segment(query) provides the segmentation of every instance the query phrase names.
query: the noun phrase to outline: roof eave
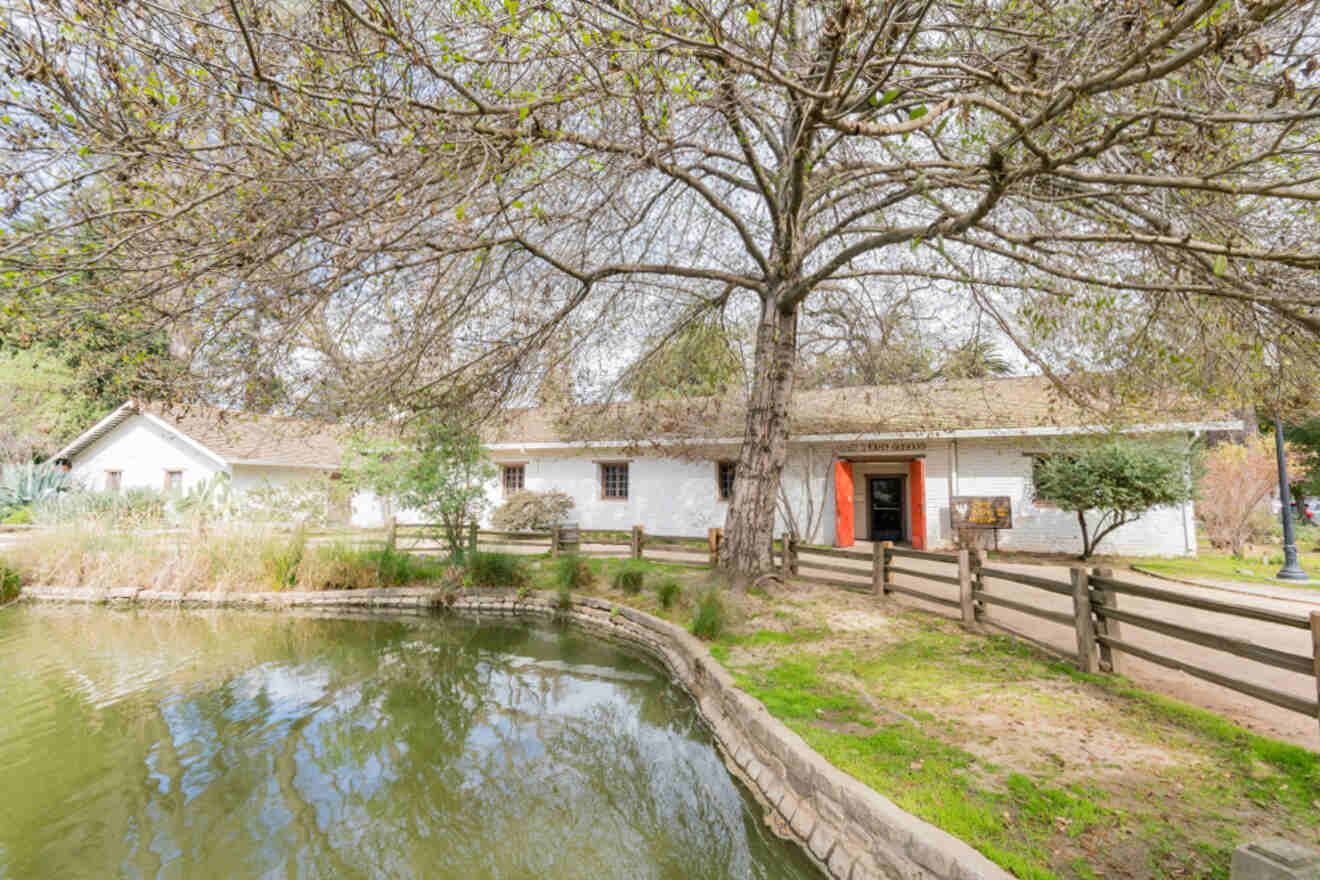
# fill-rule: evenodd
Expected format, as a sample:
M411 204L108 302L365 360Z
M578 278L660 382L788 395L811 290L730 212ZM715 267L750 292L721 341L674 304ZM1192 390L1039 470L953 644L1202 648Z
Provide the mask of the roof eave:
M129 399L106 416L55 453L52 457L55 461L64 458L71 459L116 428L132 416L139 413L139 408L135 400Z
M1111 426L1099 425L1080 426L1053 426L965 429L933 431L862 432L795 435L790 437L789 443L846 443L879 440L929 439L981 439L1106 433ZM524 451L558 449L625 448L641 445L636 441L621 440L581 441L516 441L482 444L491 451ZM1121 433L1167 433L1197 431L1244 430L1243 420L1161 423L1131 426L1121 429ZM664 439L645 441L645 445L658 446L710 445L736 445L742 443L742 437L697 437L670 440Z

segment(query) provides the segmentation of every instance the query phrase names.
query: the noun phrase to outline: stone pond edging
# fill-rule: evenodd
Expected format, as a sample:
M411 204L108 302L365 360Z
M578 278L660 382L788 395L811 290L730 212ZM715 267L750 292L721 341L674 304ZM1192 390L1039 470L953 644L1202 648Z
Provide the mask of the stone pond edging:
M632 608L592 597L574 596L571 608L555 608L555 595L539 591L521 597L512 590L467 590L457 596L423 588L374 589L348 592L178 593L147 590L25 587L22 599L51 602L132 603L151 606L354 609L358 610L443 609L465 616L557 618L637 647L664 665L676 682L693 696L730 770L744 782L770 814L766 817L777 832L798 842L833 880L870 880L874 878L921 880L1007 880L1012 876L959 839L900 809L895 804L828 762L754 698L737 688L731 675L712 657L706 645L679 626Z

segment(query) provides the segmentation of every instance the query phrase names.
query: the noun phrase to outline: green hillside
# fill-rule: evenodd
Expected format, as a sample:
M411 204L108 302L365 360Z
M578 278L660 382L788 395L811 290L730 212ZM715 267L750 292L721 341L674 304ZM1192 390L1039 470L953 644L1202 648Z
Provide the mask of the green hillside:
M109 411L110 406L89 400L75 391L74 372L55 358L39 354L36 350L0 349L0 461L13 461L48 456Z

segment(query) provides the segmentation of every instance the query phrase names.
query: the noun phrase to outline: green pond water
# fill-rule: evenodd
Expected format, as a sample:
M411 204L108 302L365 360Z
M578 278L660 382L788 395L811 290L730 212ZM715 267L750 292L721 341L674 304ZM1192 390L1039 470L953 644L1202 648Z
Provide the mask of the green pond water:
M799 850L769 833L755 804L727 773L688 697L638 655L572 629L479 626L426 616L359 617L16 606L0 610L0 879L22 878L539 878L819 878Z

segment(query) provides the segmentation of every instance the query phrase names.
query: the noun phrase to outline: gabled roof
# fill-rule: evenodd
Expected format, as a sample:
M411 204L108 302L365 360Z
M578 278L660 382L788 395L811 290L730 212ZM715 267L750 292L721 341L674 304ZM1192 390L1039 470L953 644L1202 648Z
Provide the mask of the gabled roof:
M1131 401L1091 392L1092 406L1084 408L1043 376L1026 376L800 391L795 394L790 409L790 434L797 440L887 435L958 436L1058 433L1112 426L1135 430L1156 427L1223 429L1241 426L1240 418L1204 401L1177 394ZM498 445L588 443L600 445L638 445L693 442L740 442L745 427L746 400L732 396L650 401L554 409L543 407L509 411L501 422L482 432L486 442Z
M248 464L313 469L338 469L341 460L340 443L347 431L338 426L285 417L245 413L198 406L192 406L169 409L151 407L131 399L58 452L54 457L72 459L134 416L141 416L178 435L222 464Z

